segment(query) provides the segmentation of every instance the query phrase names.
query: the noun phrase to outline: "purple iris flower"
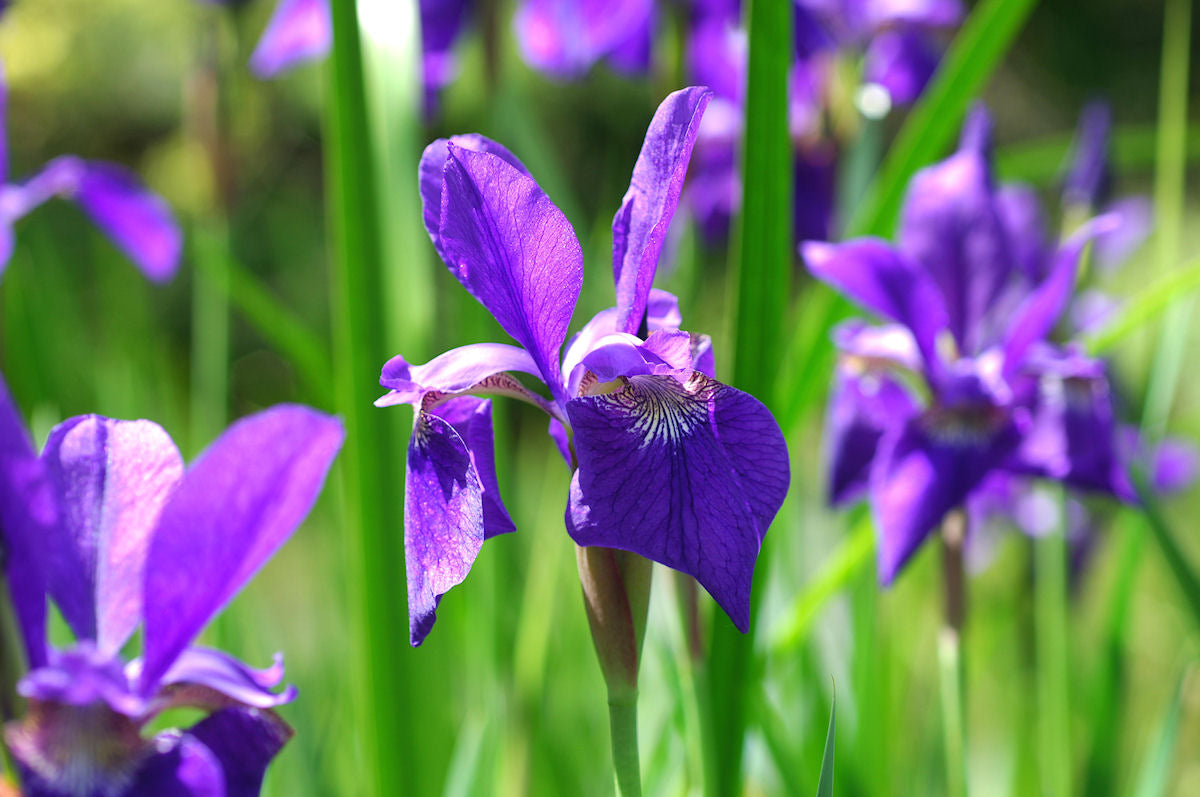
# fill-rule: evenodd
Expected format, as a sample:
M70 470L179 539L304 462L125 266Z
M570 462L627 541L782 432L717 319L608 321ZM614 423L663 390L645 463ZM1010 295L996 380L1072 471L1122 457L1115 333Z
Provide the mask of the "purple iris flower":
M123 251L148 278L156 282L168 281L174 274L179 264L182 246L182 236L170 210L163 200L147 190L133 174L122 166L106 162L85 160L74 156L60 156L47 163L41 171L21 183L9 183L7 138L4 122L6 110L7 84L0 70L0 273L6 267L13 253L15 223L40 205L55 197L71 200Z
M522 56L528 64L552 77L566 79L581 76L600 60L606 60L615 70L628 74L641 74L649 69L655 10L653 0L521 0L513 21Z
M271 709L295 698L295 688L274 692L284 675L280 657L266 670L253 669L225 653L192 644L201 630L288 538L315 500L344 435L339 421L304 407L281 405L237 422L187 469L169 436L155 423L81 415L54 428L40 456L36 454L4 385L0 381L0 517L8 582L31 670L17 685L28 706L24 718L5 726L5 741L16 759L26 795L257 794L266 767L293 732ZM144 725L165 710L182 706L200 708L209 714L193 727L142 737ZM55 602L78 641L64 651L48 647L45 630L47 596ZM120 654L138 625L143 625L143 655L126 664Z
M859 239L840 244L808 242L801 250L812 274L892 323L879 327L852 320L834 332L841 356L827 423L831 500L839 503L869 492L879 538L879 576L887 584L949 511L963 505L991 473L999 471L1054 479L1079 488L1131 498L1118 452L1111 397L1104 362L1086 357L1077 347L1053 345L1046 340L1070 299L1080 255L1088 239L1115 223L1111 216L1093 219L1057 248L1041 244L1040 229L1023 209L1021 190L994 186L990 161L990 120L981 108L968 119L959 151L946 160L919 172L910 183L901 219L898 246L878 239ZM1031 254L1049 266L1039 275L1025 266Z
M405 537L411 643L418 646L431 629L440 597L465 578L485 539L515 529L497 490L490 401L481 395L505 395L525 400L550 415L550 433L574 473L566 513L566 529L577 544L627 550L695 576L742 631L748 627L751 577L761 542L788 489L789 467L783 436L768 410L753 397L716 381L709 338L681 331L677 299L651 286L710 91L694 87L670 94L653 116L626 195L613 220L613 263L617 305L594 316L561 351L580 291L583 272L581 248L571 226L514 155L493 141L474 134L436 141L425 150L419 170L426 228L450 271L520 345L481 343L454 349L421 366L396 356L383 367L380 384L390 390L376 405L412 404L416 415L407 458ZM526 387L513 373L526 375L547 388L548 397Z

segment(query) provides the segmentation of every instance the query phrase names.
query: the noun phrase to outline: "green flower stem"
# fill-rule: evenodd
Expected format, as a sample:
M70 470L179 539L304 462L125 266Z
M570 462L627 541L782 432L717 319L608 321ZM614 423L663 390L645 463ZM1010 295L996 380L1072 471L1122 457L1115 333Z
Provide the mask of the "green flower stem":
M1055 529L1033 542L1035 571L1034 588L1037 654L1036 658L1040 765L1043 793L1055 795L1069 795L1071 786L1070 714L1067 633L1067 569L1064 513L1060 510L1060 522ZM1058 504L1062 510L1064 498L1060 491Z
M613 761L619 791L622 797L640 797L642 792L637 735L637 680L648 609L652 569L651 561L630 552L598 547L577 547L577 563L590 630L607 687Z
M963 546L966 534L966 518L964 510L957 510L948 515L942 527L943 553L943 577L945 601L945 621L939 637L938 657L939 663L947 787L949 797L965 797L968 793L966 771L964 672L962 649L962 636L966 613L966 600L963 555Z

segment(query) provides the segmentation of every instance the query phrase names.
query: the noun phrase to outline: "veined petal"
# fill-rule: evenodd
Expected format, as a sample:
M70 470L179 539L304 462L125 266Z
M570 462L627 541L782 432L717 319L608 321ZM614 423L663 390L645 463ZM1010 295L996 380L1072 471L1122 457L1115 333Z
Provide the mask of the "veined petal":
M230 707L217 711L186 731L185 735L203 744L219 761L224 783L223 797L256 797L261 793L262 783L267 768L295 732L274 711L235 707Z
M508 396L527 401L552 414L557 411L550 402L526 388L507 372L520 372L538 375L537 366L525 350L504 344L482 343L455 348L422 365L411 365L398 354L384 365L379 383L391 391L374 403L380 407L411 403L428 410L453 397L470 393Z
M408 450L405 496L405 557L409 612L410 642L414 647L421 644L435 622L437 605L444 594L465 579L482 546L485 536L483 486L470 452L459 434L449 423L432 413L418 413Z
M295 686L289 686L280 692L273 691L282 681L284 675L283 656L276 653L272 666L265 669L256 669L221 651L194 646L184 650L160 680L160 693L155 696L148 713L158 713L169 707L190 706L212 710L227 705L232 701L243 706L263 709L276 707L293 701L297 693ZM137 676L139 662L135 662L129 669Z
M963 505L970 492L1011 453L1020 439L1010 419L1002 417L988 417L987 409L973 416L933 410L895 427L881 438L871 474L871 503L878 536L878 573L881 583L889 584L919 546L942 521L948 512Z
M179 264L182 250L182 233L167 204L158 196L147 190L132 172L114 164L86 160L74 199L91 219L138 267L152 281L165 282L173 276Z
M1013 262L995 201L990 167L984 154L972 146L959 152L942 162L919 171L910 182L903 208L899 237L901 249L918 262L940 288L952 333L964 353L974 353L989 342L980 339L985 316L1010 276Z
M861 239L841 244L809 242L802 246L803 258L813 275L834 287L869 310L904 325L911 331L928 369L935 374L940 370L940 359L935 348L938 334L949 327L949 316L937 287L915 262L886 242L876 239Z
M670 94L659 106L650 124L632 175L630 186L613 220L613 264L618 310L617 331L637 333L645 313L647 300L671 220L676 210L703 113L712 97L712 91L703 87L690 87Z
M60 536L57 494L42 463L35 454L32 443L2 377L0 377L0 541L3 547L4 573L30 668L35 668L45 664L47 655L45 627L44 543Z
M436 140L426 147L420 160L418 172L419 190L422 202L423 222L438 254L449 264L449 259L443 252L440 229L445 164L448 157L448 144L464 149L497 155L523 174L529 175L528 171L518 158L502 145L486 137L476 134L464 134Z
M1041 340L1050 332L1068 303L1075 286L1075 280L1079 259L1085 246L1095 235L1112 229L1120 223L1116 216L1101 216L1091 220L1074 233L1060 248L1046 278L1025 300L1015 313L1005 336L1003 374L1008 379L1019 370L1031 345Z
M789 466L784 439L769 411L753 397L696 373L684 384L672 376L633 376L622 390L609 394L574 399L567 404L579 465L572 482L566 520L569 533L578 545L596 545L628 550L696 577L743 632L748 628L751 578L762 539L784 498L789 482Z
M440 232L446 264L465 287L530 354L557 401L566 402L558 357L582 284L582 252L569 221L532 180L496 155L470 151L448 144L449 156L445 164Z
M829 475L828 496L831 504L838 505L855 499L866 490L879 442L888 429L903 424L919 410L916 403L902 385L885 373L873 371L862 372L843 366L837 369L833 391L828 404L825 447L828 464L825 470Z
M145 576L145 663L140 686L148 694L207 622L216 614L288 538L312 507L345 434L339 420L298 405L281 405L241 420L230 427L192 464L162 513L150 547Z
M183 460L170 437L160 426L148 421L120 421L92 415L72 418L53 429L41 457L60 497L62 539L45 544L46 579L48 588L79 639L96 639L98 648L107 655L116 655L142 618L144 567L151 537L165 503L183 476Z
M329 0L280 0L269 22L250 59L251 70L261 78L271 78L302 62L322 58L328 53L332 43L332 23L329 4Z
M494 436L490 400L464 396L439 405L436 415L451 425L465 444L479 478L482 492L484 532L485 539L503 533L514 532L516 527L503 504L499 490L494 459Z

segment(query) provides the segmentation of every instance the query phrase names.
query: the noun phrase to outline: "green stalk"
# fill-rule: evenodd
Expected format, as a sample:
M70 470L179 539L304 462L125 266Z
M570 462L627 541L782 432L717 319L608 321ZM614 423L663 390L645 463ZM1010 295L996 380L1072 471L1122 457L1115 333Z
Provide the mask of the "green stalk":
M1056 528L1034 542L1035 571L1034 588L1037 651L1036 660L1039 712L1038 719L1040 766L1043 793L1054 795L1070 795L1071 765L1067 607L1067 564L1066 549L1065 498L1060 488L1058 500L1060 521Z
M968 790L967 784L964 676L962 641L966 612L966 601L963 550L967 530L965 511L960 509L950 513L942 525L943 556L944 622L938 641L938 654L943 722L944 749L947 783L947 794L951 797L966 797Z
M421 791L412 745L404 732L401 687L406 684L407 657L403 656L405 594L396 574L404 555L390 510L398 504L395 452L404 450L391 433L390 413L379 412L371 405L378 392L375 378L385 358L381 233L355 0L336 0L332 4L333 35L332 82L326 129L327 162L333 247L331 287L336 401L348 434L340 460L344 503L347 581L352 592L350 617L352 646L349 679L354 690L355 726L362 734L362 783L355 789L366 795L392 794L402 783Z
M732 271L735 282L733 384L773 405L793 268L792 213L792 156L787 114L787 77L793 53L791 3L780 0L752 0L748 7L749 59L743 163L744 203L736 234L737 260ZM740 792L743 752L747 722L747 695L757 689L750 664L763 579L769 567L771 538L768 534L756 568L758 586L752 591L749 635L744 639L721 612L714 612L711 647L705 674L708 739L706 745L706 793L724 796Z

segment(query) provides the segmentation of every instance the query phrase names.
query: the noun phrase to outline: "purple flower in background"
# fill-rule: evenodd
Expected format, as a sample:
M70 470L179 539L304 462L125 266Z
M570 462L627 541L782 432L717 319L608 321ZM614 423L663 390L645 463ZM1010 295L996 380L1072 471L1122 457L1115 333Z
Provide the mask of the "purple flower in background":
M1078 488L1131 497L1118 452L1111 399L1104 363L1084 356L1077 347L1052 345L1046 339L1071 298L1079 258L1088 239L1113 225L1112 217L1094 219L1056 249L1044 244L1036 213L1030 213L1021 189L994 186L989 158L990 121L980 108L968 119L959 151L946 160L919 172L910 184L901 219L898 246L878 239L860 239L840 244L806 243L802 250L812 274L892 323L878 328L855 320L838 328L834 337L842 355L827 426L831 500L839 503L868 492L879 535L879 576L887 584L949 511L963 505L991 473L999 471L1054 479ZM1045 270L1029 270L1028 262L1047 264Z
M253 72L261 78L271 78L300 64L324 58L332 46L332 24L329 0L280 0L273 13L264 32L251 56L250 65Z
M422 44L422 65L424 89L424 110L427 117L435 115L439 94L455 78L457 66L453 48L464 27L470 4L469 0L420 0L419 6Z
M6 111L7 84L0 73L0 273L6 267L13 253L15 223L40 205L55 197L71 200L153 281L164 282L173 276L179 264L182 246L182 236L170 210L163 200L146 189L133 174L123 167L111 163L85 160L74 156L61 156L47 163L41 171L21 183L9 183L7 138L3 119Z
M304 407L281 405L235 423L187 469L169 436L156 423L81 416L56 426L38 457L4 386L0 382L0 519L10 588L31 671L17 685L28 706L24 718L5 726L5 741L16 759L26 795L257 794L266 767L293 732L271 709L295 698L295 688L273 691L283 678L282 659L258 671L219 651L192 645L200 631L287 539L312 506L344 435L339 421ZM144 726L164 710L184 705L210 713L194 726L142 738ZM45 633L46 597L53 599L78 641L63 651L48 647ZM143 625L143 656L125 664L120 653L138 625Z
M562 79L580 77L600 60L606 60L615 70L628 74L640 74L649 70L655 13L654 0L521 0L513 20L514 27L522 55L528 64L554 78Z
M751 577L762 539L788 488L789 468L783 436L768 410L753 397L715 381L709 338L682 331L677 299L651 286L703 113L712 94L705 88L676 91L661 104L650 125L626 195L613 221L613 265L617 304L588 321L559 357L580 291L583 272L581 247L568 221L511 153L496 143L475 134L436 141L426 149L419 168L426 229L450 271L520 345L481 343L454 349L421 366L397 356L384 366L380 383L390 390L377 405L412 404L416 413L407 459L405 537L411 643L418 646L431 629L440 597L465 578L485 539L515 529L497 490L490 401L480 395L507 395L525 400L550 415L550 433L573 472L565 525L576 543L627 550L695 576L743 631L748 626ZM526 374L547 387L549 398L527 388L512 373Z

